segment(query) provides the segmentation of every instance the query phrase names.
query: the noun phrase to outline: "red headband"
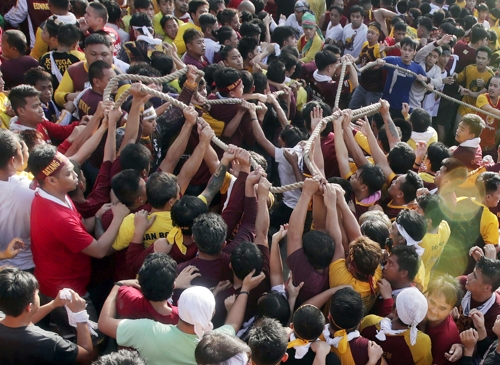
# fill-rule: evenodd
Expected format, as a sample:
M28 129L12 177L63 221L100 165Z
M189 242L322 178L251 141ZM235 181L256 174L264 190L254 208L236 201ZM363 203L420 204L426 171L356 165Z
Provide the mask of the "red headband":
M228 93L233 90L237 88L242 82L241 78L234 82L234 83L229 85L226 87L217 87L218 91L222 93Z
M68 162L67 158L62 154L58 152L57 152L53 159L50 162L47 166L36 175L36 178L40 181L46 180L45 179L50 176L53 176L59 172L63 166Z

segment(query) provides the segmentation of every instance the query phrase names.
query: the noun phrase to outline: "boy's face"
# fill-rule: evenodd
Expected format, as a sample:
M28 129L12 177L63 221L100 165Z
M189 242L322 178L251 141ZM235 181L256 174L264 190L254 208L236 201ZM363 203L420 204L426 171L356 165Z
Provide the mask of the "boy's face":
M77 188L79 182L77 173L74 170L74 165L68 160L62 168L56 175L52 177L54 182L55 187L58 191L66 193L72 191Z
M49 103L52 98L53 92L53 88L52 84L50 80L43 80L45 81L40 81L36 82L35 87L41 93L40 97L40 101L45 104Z
M468 140L472 139L476 137L475 135L470 133L470 127L462 121L461 123L460 121L458 128L456 132L455 138L458 143L462 143Z
M377 33L373 30L369 29L367 33L367 42L368 40L369 44L373 44L378 42L379 34Z
M136 12L146 14L152 21L154 17L154 8L152 4L151 4L146 8L138 8L137 7Z
M174 0L174 9L179 13L186 13L188 10L188 6L189 0Z
M442 54L438 59L438 64L442 66L448 65L447 64L451 56L448 52L446 54Z
M406 35L406 31L399 30L394 32L394 37L396 43L401 41Z
M476 65L479 69L487 67L487 66L489 63L490 58L488 57L488 53L483 51L479 51L481 52L477 52L476 59Z
M236 31L233 30L230 39L225 41L224 44L225 45L230 45L236 48L237 48L238 44L238 39Z
M466 0L466 8L468 8L470 10L474 9L474 8L476 4L476 0Z
M21 107L16 110L16 114L23 120L22 121L28 123L26 124L34 125L38 124L42 122L44 117L44 113L39 97L35 95L35 97L25 97L26 105L23 107Z
M156 118L152 118L152 119L142 121L142 135L145 136L150 136L155 130L157 125Z
M305 12L301 11L294 10L294 12L297 22L301 22L302 21L302 17L304 13Z
M186 44L187 48L188 51L193 54L197 56L201 56L205 55L205 47L204 38L199 37L194 39L190 42Z
M47 30L47 26L44 26L42 32L42 39L45 43L49 44L50 42L50 37L51 39L49 32Z
M412 63L411 62L413 58L416 53L416 50L412 47L409 45L405 44L401 49L401 55L402 61L406 64Z
M161 0L159 3L160 12L164 15L171 14L173 14L174 6L174 1L172 0Z
M237 70L242 70L243 68L243 59L241 55L237 49L235 48L228 53L227 58L224 62L224 63L227 67L231 67Z
M427 56L425 61L427 66L430 67L434 66L437 62L439 57L439 55L437 52L433 51Z
M489 13L488 11L482 11L478 13L478 18L481 20L485 20L487 17Z
M341 15L336 9L332 9L330 12L330 19L332 23L333 26L337 25L340 23Z
M308 39L308 40L313 38L315 34L316 30L315 28L311 28L307 27L309 28L303 28L304 34L306 39Z
M230 91L229 96L233 98L241 98L243 94L243 87L244 89L243 83L240 83L240 85L236 87L233 91Z
M392 254L387 258L386 264L384 265L383 272L383 278L387 280L388 282L392 284L396 282L400 279L402 275L398 262L398 258L396 255Z
M94 79L94 85L100 90L104 90L107 86L109 82L112 78L116 76L116 74L112 68L108 68L110 69L104 69L103 72L103 77L100 79Z
M297 40L294 36L290 36L290 37L286 39L283 43L283 47L284 46L290 45L288 46L296 47L297 45Z
M176 36L179 28L178 23L175 19L171 19L167 21L166 21L163 29L166 35L171 39L175 39Z

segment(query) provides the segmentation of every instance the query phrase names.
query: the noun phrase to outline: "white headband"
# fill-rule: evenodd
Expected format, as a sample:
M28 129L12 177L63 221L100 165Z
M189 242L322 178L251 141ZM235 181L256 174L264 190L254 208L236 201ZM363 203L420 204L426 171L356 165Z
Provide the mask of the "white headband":
M153 106L151 106L151 107L143 111L142 117L143 115L143 120L149 120L157 118L157 115L155 110Z
M414 246L418 255L418 256L422 256L424 252L424 248L418 245L422 242L421 241L417 241L412 238L401 225L396 222L396 226L398 230L400 235L405 238L407 246Z
M135 30L141 30L143 34L144 35L139 35L136 40L142 40L148 43L153 45L157 45L162 44L162 40L160 39L155 39L151 31L153 31L153 28L149 28L145 26L139 27L141 26L133 26L132 28Z

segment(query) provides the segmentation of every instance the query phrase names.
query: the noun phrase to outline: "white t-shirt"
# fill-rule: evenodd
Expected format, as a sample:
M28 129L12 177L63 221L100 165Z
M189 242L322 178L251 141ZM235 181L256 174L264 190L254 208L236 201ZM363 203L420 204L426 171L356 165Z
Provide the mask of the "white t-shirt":
M296 17L294 13L293 13L287 18L286 23L286 25L292 27L298 31L301 36L304 32L302 26L297 22Z
M205 56L208 60L211 65L213 62L214 57L215 53L219 52L221 48L221 45L213 40L209 38L204 38L205 46L206 47L205 52Z
M331 22L329 22L325 37L325 39L330 39L338 41L342 40L343 36L343 28L341 24L340 23L333 27L332 26Z
M367 30L368 30L367 26L363 23L358 29L352 29L352 23L348 23L343 29L343 35L342 40L344 44L344 54L349 54L356 58L358 57L362 49L364 42L366 42Z
M9 181L0 181L0 205L3 209L0 209L0 251L5 251L13 238L20 238L25 242L26 249L20 252L15 258L0 261L0 265L10 265L23 270L34 268L34 265L30 245L31 245L30 232L30 224L31 206L35 191L28 188L31 182L29 179L15 175L9 178Z
M297 182L297 181L293 172L293 168L284 156L283 149L276 147L275 150L275 160L278 164L278 171L280 179L282 185L286 185L291 184ZM294 209L300 197L301 193L301 189L296 189L283 193L283 201L288 207ZM299 168L302 164L303 158L303 152L301 147L298 145L291 149L299 156Z

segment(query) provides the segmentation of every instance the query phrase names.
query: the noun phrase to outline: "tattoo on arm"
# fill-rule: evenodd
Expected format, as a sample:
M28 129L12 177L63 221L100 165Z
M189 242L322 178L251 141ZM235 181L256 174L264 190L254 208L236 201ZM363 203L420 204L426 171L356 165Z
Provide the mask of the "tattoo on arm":
M220 163L207 185L207 186L202 194L207 199L208 205L213 198L221 188L225 178L227 167L221 163Z

